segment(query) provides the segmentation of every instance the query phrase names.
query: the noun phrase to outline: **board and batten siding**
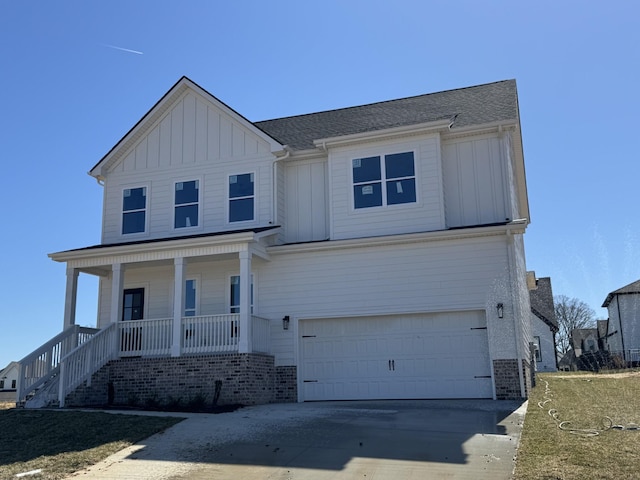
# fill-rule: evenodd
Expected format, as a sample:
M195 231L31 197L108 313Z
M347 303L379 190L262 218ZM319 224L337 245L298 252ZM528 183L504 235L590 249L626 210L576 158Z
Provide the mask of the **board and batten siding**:
M103 228L103 244L145 238L154 238L264 226L273 220L273 191L272 164L274 158L266 141L200 96L189 92L167 112L147 134L140 139L124 158L111 169L105 181ZM230 225L227 221L228 197L228 175L255 172L255 220L251 222L237 222ZM173 230L174 181L200 180L200 198L201 222L197 228ZM123 189L147 186L147 205L148 229L145 234L121 235Z
M447 228L499 223L513 220L509 207L508 171L505 167L504 147L501 140L496 136L487 136L480 138L467 138L442 141L442 163L446 222Z
M285 174L285 198L286 204L284 208L285 214L285 237L287 243L293 243L328 239L328 186L327 163L326 158L308 161L292 162L286 165Z
M330 223L331 240L442 230L444 226L442 195L439 135L425 135L408 141L379 143L331 149L329 153L329 171L331 191L329 196L331 216ZM411 203L359 209L354 209L352 173L352 159L412 151L414 155L416 184L416 203Z

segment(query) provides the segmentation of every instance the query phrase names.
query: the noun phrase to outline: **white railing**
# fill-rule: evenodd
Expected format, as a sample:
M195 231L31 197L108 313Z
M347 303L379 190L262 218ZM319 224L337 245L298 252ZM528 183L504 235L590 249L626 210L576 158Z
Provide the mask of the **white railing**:
M91 383L91 376L107 363L117 356L118 334L117 324L113 323L95 334L91 340L79 346L63 357L60 363L60 379L58 389L58 399L61 407L64 407L66 396L86 380L88 387Z
M171 354L172 336L172 319L155 319L153 320L139 320L118 322L119 354L121 357L134 356L161 356Z
M632 362L640 362L640 349L629 349L631 350L627 350L627 361Z
M89 340L99 330L91 328L74 325L69 327L62 332L22 359L19 363L19 375L16 396L17 403L25 402L28 396L59 372L60 361L70 351Z
M222 315L215 315L184 317L182 319L182 334L181 353L191 354L202 353L225 352L232 352L238 350L239 330L239 314L224 314Z
M252 350L255 352L266 353L270 353L270 323L268 319L255 316L252 316Z

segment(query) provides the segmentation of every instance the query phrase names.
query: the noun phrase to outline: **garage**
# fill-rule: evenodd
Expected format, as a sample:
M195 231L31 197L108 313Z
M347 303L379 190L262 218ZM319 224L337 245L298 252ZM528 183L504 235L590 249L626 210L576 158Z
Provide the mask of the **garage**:
M485 311L469 311L426 314L300 320L301 379L302 397L303 401L328 400L385 399L492 398L493 394Z

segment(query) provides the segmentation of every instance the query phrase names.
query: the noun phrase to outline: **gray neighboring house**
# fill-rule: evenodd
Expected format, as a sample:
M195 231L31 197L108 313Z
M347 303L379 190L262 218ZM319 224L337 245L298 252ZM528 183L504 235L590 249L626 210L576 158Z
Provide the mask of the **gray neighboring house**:
M640 363L640 279L608 294L602 306L608 309L609 318L605 338L606 347L613 355L617 355L627 363Z
M551 281L549 277L535 278L535 272L527 272L527 277L529 289L531 308L531 325L533 340L535 347L534 355L536 372L554 372L558 370L556 354L556 348L555 335L558 331L558 325L555 313Z
M0 371L0 392L10 391L15 393L17 386L17 382L19 370L18 369L19 366L17 362L10 362L5 368Z

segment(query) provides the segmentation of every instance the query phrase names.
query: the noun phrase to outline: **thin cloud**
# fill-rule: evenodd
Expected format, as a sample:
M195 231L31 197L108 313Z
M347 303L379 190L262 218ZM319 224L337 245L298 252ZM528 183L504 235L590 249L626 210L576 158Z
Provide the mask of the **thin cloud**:
M101 44L105 47L114 49L122 51L139 55L143 55L143 52L135 50L124 48L112 45L106 44Z

